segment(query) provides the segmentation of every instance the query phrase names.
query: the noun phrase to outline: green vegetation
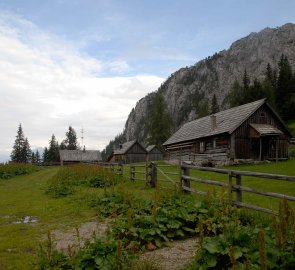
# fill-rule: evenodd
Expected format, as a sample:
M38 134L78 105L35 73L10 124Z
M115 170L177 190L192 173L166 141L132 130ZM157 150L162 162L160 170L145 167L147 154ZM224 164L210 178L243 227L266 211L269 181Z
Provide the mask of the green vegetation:
M160 149L162 148L162 144L168 139L171 133L171 119L167 110L167 106L165 102L164 98L160 92L158 91L155 96L151 109L149 116L149 132L148 130L149 138L148 140L150 145L157 145Z
M237 210L229 207L222 207L223 222L219 223L221 228L219 233L215 233L208 237L200 237L200 246L196 256L195 261L189 269L191 270L208 269L283 269L293 269L295 266L295 236L295 211L283 200L280 204L279 217L273 218L273 222L264 228L261 224L256 224L250 223L246 224L242 224L239 218ZM201 223L200 231L204 231L204 227Z
M254 177L242 176L242 185L248 187L255 189L295 196L295 183L293 182L281 181ZM222 169L227 169L249 171L288 175L294 176L295 158L285 161L274 163L249 164L236 166L222 167ZM271 209L277 211L279 206L279 200L274 198L251 193L243 192L243 202L252 204ZM228 175L196 170L191 170L191 176L203 179L220 181L228 183ZM208 192L208 190L211 194L218 193L222 193L224 189L217 186L199 183L191 181L191 187L199 191ZM172 189L179 186L179 175L168 175L173 180L177 182L175 187L171 182L167 182L167 178L158 171L158 180L160 185ZM164 172L179 173L179 166L166 166L164 167L158 167ZM136 168L137 171L144 170L144 168ZM291 205L295 206L295 202L291 202ZM163 164L161 161L159 164Z
M252 245L253 239L258 236L260 231L265 231L265 241L259 241L265 245L267 264L272 263L274 270L279 263L293 266L294 252L291 240L293 236L293 209L281 203L281 214L271 225L269 216L244 210L239 210L226 205L227 191L210 189L210 193L204 198L196 195L149 188L142 182L132 181L116 178L116 186L112 182L115 176L110 173L110 178L106 177L98 167L87 165L47 168L29 175L12 178L8 181L1 181L0 206L1 210L0 223L0 269L88 269L94 269L103 264L106 269L151 269L148 263L138 263L135 255L139 250L146 249L151 250L166 244L167 240L183 238L194 235L201 239L199 253L194 264L203 266L210 265L215 269L224 262L230 267L247 263L249 259L254 268L262 262L258 244ZM52 238L49 232L56 229L65 230L90 220L97 216L101 219L112 218L106 239L93 239L77 252L73 251L67 257L55 249ZM248 169L278 173L293 174L294 160L285 162L237 167L233 169ZM67 179L62 185L70 184L74 191L63 196L52 197L52 193L47 196L46 191L54 181L63 181ZM285 193L285 189L294 194L294 189L288 182L288 187L278 186L276 192ZM279 247L273 242L278 240L283 247L276 257L272 257L271 244L276 253ZM159 184L172 189L171 183L163 182L163 176L158 171ZM178 172L177 166L161 167L161 170ZM37 222L21 223L27 216L34 218ZM100 176L98 184L91 185L95 173ZM287 210L289 218L287 225L282 222ZM102 180L110 179L111 185L100 184ZM209 179L215 179L213 175L205 173ZM244 238L246 233L250 233L250 239ZM260 183L264 183L265 190L265 180L260 178ZM243 183L252 182L244 178ZM228 249L222 249L223 245L228 245ZM40 241L45 243L39 248ZM255 201L260 201L257 194ZM192 173L201 177L198 172ZM222 197L217 199L216 194ZM212 255L217 258L212 260Z
M14 143L13 148L11 155L11 158L12 162L23 163L27 163L31 161L31 157L32 153L28 139L29 138L25 138L21 124L20 124L17 131L17 135Z
M62 167L56 175L49 180L47 190L47 194L48 194L54 197L60 197L68 195L74 193L75 189L79 186L99 187L102 188L117 184L118 178L119 177L109 171L98 166L90 165L81 165L79 164L74 166Z
M10 163L8 164L0 164L0 179L7 179L11 178L15 176L22 175L26 175L39 170L41 168L33 164L19 163Z
M244 73L242 85L237 81L233 84L229 93L228 98L231 107L233 107L248 103L259 99L266 98L271 105L277 110L281 117L285 120L293 120L295 117L295 74L292 70L291 66L286 56L282 55L278 65L279 72L278 76L275 69L274 69L268 64L265 74L265 80L259 81L255 78L252 85L249 78L246 69Z
M80 200L79 194L61 198L53 198L45 194L47 186L47 181L53 177L58 172L59 168L55 167L50 167L28 175L19 176L12 178L8 181L0 181L0 207L1 211L0 218L0 269L6 269L29 270L33 269L32 262L36 260L39 248L39 243L46 235L48 231L57 229L62 230L76 226L93 218L96 214L95 210L90 208ZM103 192L99 189L94 189L86 186L82 194L93 193L91 194ZM29 218L37 221L24 223L25 217L31 217Z

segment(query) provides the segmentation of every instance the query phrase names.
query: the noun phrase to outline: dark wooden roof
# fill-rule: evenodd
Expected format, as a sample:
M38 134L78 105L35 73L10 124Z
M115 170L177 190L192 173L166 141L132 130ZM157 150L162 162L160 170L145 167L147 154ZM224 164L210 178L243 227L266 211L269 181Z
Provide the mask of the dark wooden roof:
M283 132L271 125L267 124L251 124L250 122L250 126L254 128L261 136L274 135L279 135L283 133Z
M266 103L266 99L262 99L257 101L246 104L216 113L216 114L208 116L189 122L185 124L166 141L163 145L168 145L181 142L188 141L200 138L226 133L230 134L233 132L247 119L259 108L264 104L268 105L268 106L282 123L286 129L290 136L291 134L286 126L280 118L272 108ZM215 128L212 127L212 116L216 118L216 124Z
M64 161L83 161L87 162L94 161L100 161L101 159L101 155L99 151L93 150L84 150L86 151L80 150L61 150L59 151L60 155L60 159Z
M137 142L145 151L145 149L137 140L134 140L126 142L120 146L122 147L118 149L115 149L113 153L115 155L117 155L126 154L130 148L132 148Z
M147 152L148 152L152 151L156 146L157 145L150 145L146 148Z

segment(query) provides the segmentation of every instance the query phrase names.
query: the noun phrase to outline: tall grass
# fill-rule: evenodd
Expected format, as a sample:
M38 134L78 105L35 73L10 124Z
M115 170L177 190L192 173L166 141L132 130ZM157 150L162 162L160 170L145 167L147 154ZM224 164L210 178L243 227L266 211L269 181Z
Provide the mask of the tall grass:
M118 176L110 171L99 166L93 165L78 164L61 168L56 175L49 180L48 184L47 193L54 197L60 197L72 194L77 186L87 186L101 188L108 187L117 184L118 180Z
M39 170L41 168L36 165L32 164L18 163L8 163L6 164L0 164L0 179L7 179L11 178L15 176L22 175L26 175Z

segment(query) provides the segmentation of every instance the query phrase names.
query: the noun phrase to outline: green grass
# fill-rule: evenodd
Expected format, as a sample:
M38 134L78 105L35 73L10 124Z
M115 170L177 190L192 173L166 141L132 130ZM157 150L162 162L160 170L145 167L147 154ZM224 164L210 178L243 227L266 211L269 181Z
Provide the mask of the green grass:
M242 176L242 183L243 185L251 188L270 192L274 192L288 195L295 196L295 182L282 181L253 177L248 177ZM279 174L295 176L295 158L286 161L275 163L267 163L248 165L244 165L228 167L223 167L223 169L227 169L249 171L262 172L274 174ZM279 200L274 198L250 193L243 192L243 202L268 208L277 211ZM220 181L228 183L228 177L227 175L195 170L191 170L191 176L203 179ZM191 187L197 190L206 192L210 191L212 193L216 192L219 193L226 190L220 187L212 185L197 183L191 181ZM166 182L166 178L162 174L158 172L158 183L165 188L173 188L173 184ZM165 172L170 172L179 173L179 169L178 166L171 166L167 167L160 167L161 170ZM179 184L179 175L170 175L168 176ZM136 171L143 171L145 168L136 168ZM291 202L291 206L295 207L295 203ZM143 177L138 174L136 177ZM164 162L159 162L160 166Z
M76 187L76 192L72 195L60 198L52 198L45 193L48 186L47 182L57 173L60 168L56 167L52 167L24 176L20 176L5 180L0 180L0 240L0 269L34 269L32 263L37 257L39 243L45 239L48 230L65 230L90 220L97 216L96 210L89 207L88 202L100 195L104 194L104 189L100 189L83 186ZM258 189L276 192L295 196L295 183L248 177L242 177L243 185ZM232 169L246 170L282 174L295 175L295 158L288 161L275 163L254 165L248 165L231 167ZM126 180L118 185L108 188L108 190L116 190L125 191L134 194L140 198L147 199L153 197L155 189L149 188L144 182L128 180L129 172L125 172ZM259 205L277 210L277 200L259 195L245 193L243 198L244 202L251 203ZM214 173L196 171L192 170L191 174L196 177L228 182L227 176ZM14 224L14 222L19 220L26 216L32 216L38 219L38 223L20 224ZM192 187L196 189L206 191L216 189L219 193L220 189L217 187L195 183L192 183ZM166 180L162 174L158 172L159 186L163 186L167 188L173 188L173 184L162 181ZM176 166L161 167L162 171L179 173L179 168ZM179 175L170 175L178 184ZM144 171L144 168L135 168L139 171ZM144 175L137 174L136 177L144 177Z
M80 201L70 196L66 198L61 198L57 199L51 198L45 194L47 181L60 169L51 167L29 175L15 177L8 180L0 180L0 211L0 269L34 269L31 263L36 257L39 243L45 236L48 230L58 229L63 230L91 219L96 213L84 204L80 203ZM19 220L26 216L32 216L38 219L38 223L18 224L13 223Z

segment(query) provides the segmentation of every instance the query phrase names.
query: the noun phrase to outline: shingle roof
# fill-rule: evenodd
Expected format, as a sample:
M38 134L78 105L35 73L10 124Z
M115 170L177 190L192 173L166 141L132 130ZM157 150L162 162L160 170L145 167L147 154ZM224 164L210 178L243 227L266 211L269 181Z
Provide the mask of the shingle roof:
M250 122L250 126L254 128L261 136L274 135L279 135L283 133L283 132L271 125L265 124L251 124Z
M148 152L152 151L156 145L150 145L146 148L147 152Z
M261 106L265 103L265 98L257 101L246 104L223 111L214 114L216 117L216 128L212 130L211 119L211 115L189 122L185 124L166 141L163 145L167 145L184 141L187 141L204 137L206 137L223 133L232 133L235 129Z
M120 149L115 149L114 152L115 155L121 154L125 154L136 142L136 140L131 140L133 141L130 141L123 143Z
M93 150L85 150L87 151L79 150L61 150L59 151L60 155L60 159L64 161L100 161L101 159L101 155L99 151Z

